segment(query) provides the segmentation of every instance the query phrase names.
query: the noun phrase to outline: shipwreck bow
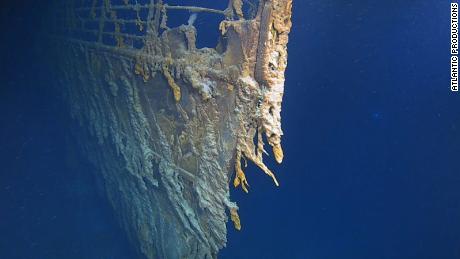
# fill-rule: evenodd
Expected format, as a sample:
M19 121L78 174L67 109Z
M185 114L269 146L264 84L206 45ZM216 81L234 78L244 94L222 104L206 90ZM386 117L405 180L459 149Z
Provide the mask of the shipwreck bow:
M140 255L147 258L216 258L218 252L226 243L226 223L229 215L237 229L241 228L237 205L229 199L229 183L248 191L248 181L243 170L245 161L252 161L278 185L275 174L263 163L264 141L271 145L273 157L279 164L283 160L281 120L280 115L284 86L284 73L286 68L288 35L291 27L291 0L268 0L254 1L230 0L226 9L221 10L192 6L172 6L161 0L124 0L114 4L109 0L91 0L87 1L69 1L55 9L60 11L52 29L59 71L60 86L69 104L71 114L79 124L74 133L84 152L96 167L104 190L123 228ZM196 17L191 17L188 23L174 28L168 27L168 10L184 10L192 13L209 12L223 17L218 29L222 32L216 48L196 48L197 29L192 25Z

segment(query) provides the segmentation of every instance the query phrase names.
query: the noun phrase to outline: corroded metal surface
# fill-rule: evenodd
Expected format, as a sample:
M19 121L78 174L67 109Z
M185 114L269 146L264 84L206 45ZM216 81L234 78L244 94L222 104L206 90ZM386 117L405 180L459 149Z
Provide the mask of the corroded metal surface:
M229 199L229 182L248 191L248 184L240 160L251 160L278 184L274 174L263 162L264 146L264 134L277 162L282 162L280 109L284 86L284 73L287 61L287 41L290 28L291 0L262 0L256 5L251 0L254 15L244 14L242 0L229 0L226 10L216 10L203 7L181 6L170 6L160 0L141 1L125 0L117 4L108 0L70 1L63 9L63 14L56 17L64 26L54 28L63 91L70 106L72 115L82 126L75 131L85 152L97 168L107 196L128 236L141 255L147 258L214 258L226 242L226 222L229 214L237 229L241 228L237 205ZM210 12L223 17L220 27L221 37L217 47L197 49L195 43L197 35L192 14L188 23L174 28L168 28L167 15L169 9L187 10L191 12Z

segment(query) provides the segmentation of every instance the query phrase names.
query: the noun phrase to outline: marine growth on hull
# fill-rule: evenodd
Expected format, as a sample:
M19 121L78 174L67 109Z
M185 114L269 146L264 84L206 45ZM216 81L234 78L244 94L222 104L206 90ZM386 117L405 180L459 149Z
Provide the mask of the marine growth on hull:
M240 187L248 193L250 176L243 171L247 161L254 163L278 185L275 174L263 163L263 154L270 155L280 164L283 160L281 120L280 115L284 86L284 72L286 68L288 35L291 27L291 0L222 0L224 9L216 9L200 6L173 5L161 0L75 0L71 1L56 1L56 13L50 26L60 79L60 87L69 105L71 114L78 123L74 132L88 158L98 169L98 177L120 223L133 245L142 256L148 258L216 258L219 250L226 245L226 223L230 217L238 231L241 227L237 204L230 201L229 186ZM200 37L194 25L203 13L215 15L222 21L215 29L220 35L215 48L196 48L196 41ZM171 25L178 12L184 16L184 24L176 27ZM267 152L264 147L267 142L272 151Z

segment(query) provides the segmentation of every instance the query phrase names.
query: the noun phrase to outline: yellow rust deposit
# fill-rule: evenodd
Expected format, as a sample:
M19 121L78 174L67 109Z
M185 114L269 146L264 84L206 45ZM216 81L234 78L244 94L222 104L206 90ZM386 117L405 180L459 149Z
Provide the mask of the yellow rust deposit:
M277 144L273 146L273 152L275 159L278 163L282 163L283 158L284 156L283 151L281 145L282 144Z
M232 209L231 207L230 212L231 219L234 224L235 229L240 230L241 230L241 224L239 216L237 212L237 209L233 208Z
M143 79L144 82L147 82L149 80L150 76L149 69L142 63L137 62L135 65L134 71L136 75L141 75Z
M247 181L244 173L241 167L241 152L237 151L237 153L235 163L235 167L236 175L234 179L234 186L235 188L239 186L241 184L242 189L247 193L248 193L248 189L249 185Z
M243 10L242 12L243 5L242 0L233 0L232 4L236 14L237 14L238 18L241 19L242 19L244 15L243 14Z
M181 98L181 94L180 87L175 83L174 79L170 73L166 64L163 64L162 71L163 69L163 74L167 80L167 81L173 92L174 98L176 102L179 102Z
M173 92L173 95L176 102L179 102L181 98L181 91L179 86L175 81L169 70L169 66L166 64L171 62L170 59L166 59L161 68L162 72L168 83ZM144 82L148 81L150 77L150 70L147 65L142 62L138 60L135 64L134 69L134 74L142 76Z

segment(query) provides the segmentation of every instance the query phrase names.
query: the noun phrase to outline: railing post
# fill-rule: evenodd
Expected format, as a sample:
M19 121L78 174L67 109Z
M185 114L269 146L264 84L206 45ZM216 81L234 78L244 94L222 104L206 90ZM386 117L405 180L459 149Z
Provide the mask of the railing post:
M107 4L106 0L103 0L102 4L101 2L101 9L99 25L98 40L98 42L102 44L103 36L104 27L105 23L106 15L106 8L107 8L106 4Z

